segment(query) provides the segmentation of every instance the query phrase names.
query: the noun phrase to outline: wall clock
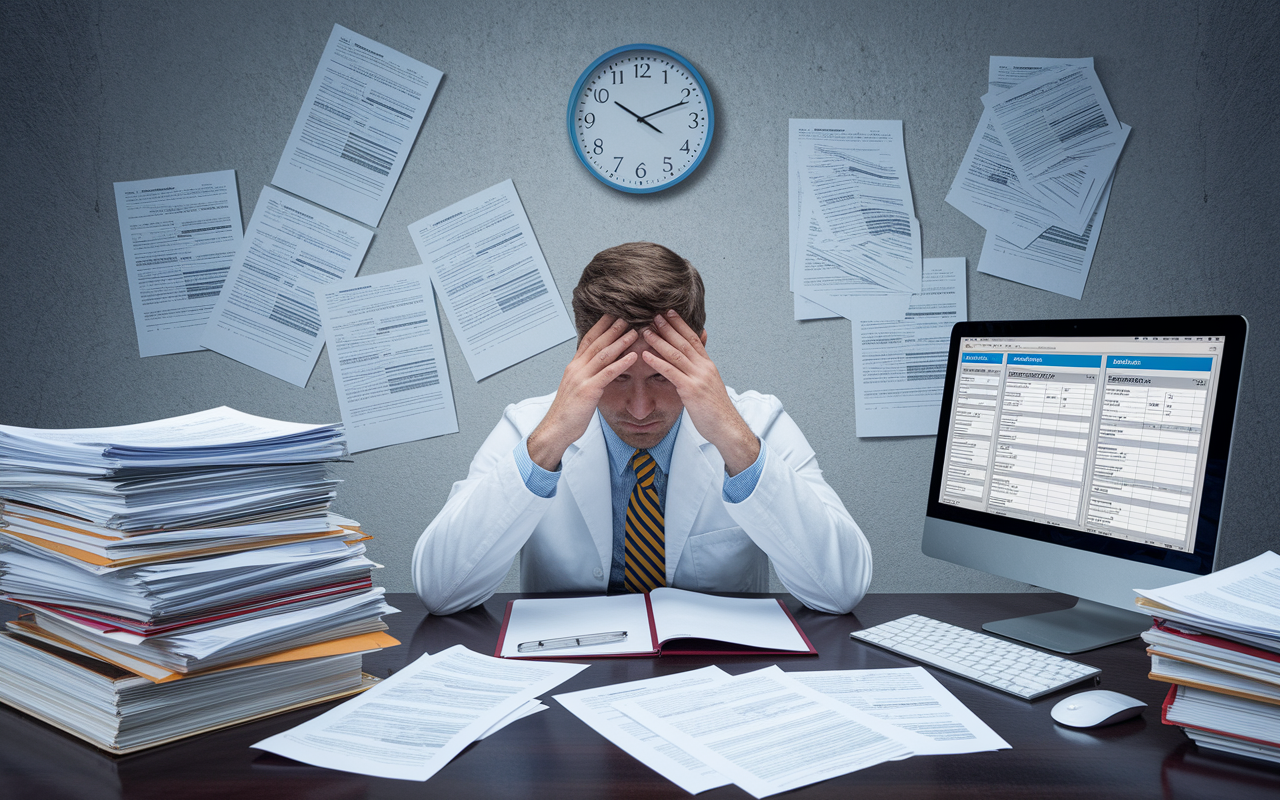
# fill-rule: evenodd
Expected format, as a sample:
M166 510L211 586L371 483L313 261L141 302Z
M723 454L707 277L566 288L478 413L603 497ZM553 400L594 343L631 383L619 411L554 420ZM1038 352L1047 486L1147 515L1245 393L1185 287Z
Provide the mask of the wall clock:
M690 175L702 161L711 142L714 126L713 106L705 83L696 69L683 57L667 48L646 44L634 44L616 48L599 57L584 71L574 87L568 107L567 125L577 155L591 174L610 187L629 193L651 193L672 187Z

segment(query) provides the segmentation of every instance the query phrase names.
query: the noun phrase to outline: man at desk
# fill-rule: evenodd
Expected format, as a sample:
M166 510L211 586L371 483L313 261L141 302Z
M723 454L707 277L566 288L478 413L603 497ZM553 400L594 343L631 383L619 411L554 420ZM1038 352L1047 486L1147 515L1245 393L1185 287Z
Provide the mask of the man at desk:
M819 470L812 448L776 397L726 388L706 350L704 283L691 264L667 248L651 243L628 243L601 252L589 263L572 295L579 345L555 393L510 405L473 460L467 478L455 483L445 506L421 536L412 558L416 591L432 614L447 614L479 604L495 593L519 552L523 592L644 592L661 585L700 591L767 592L769 558L784 586L808 607L831 613L848 613L864 595L872 573L867 540Z

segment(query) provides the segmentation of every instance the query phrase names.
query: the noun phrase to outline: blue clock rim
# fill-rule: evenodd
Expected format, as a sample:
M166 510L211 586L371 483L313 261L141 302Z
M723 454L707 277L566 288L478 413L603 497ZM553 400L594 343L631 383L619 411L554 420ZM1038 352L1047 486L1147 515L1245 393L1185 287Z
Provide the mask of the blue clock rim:
M577 157L590 174L606 186L629 194L646 194L659 192L677 185L694 173L710 148L714 132L714 111L712 99L706 83L697 69L683 56L668 48L652 44L636 43L614 48L595 59L582 73L573 88L567 109L566 120L569 137ZM707 110L707 134L703 148L690 166L678 179L662 185L649 188L636 188L621 186L608 181L595 170L587 159L575 135L574 116L575 103L588 77L604 62L622 53L633 50L649 50L671 57L685 67L696 81L706 100Z

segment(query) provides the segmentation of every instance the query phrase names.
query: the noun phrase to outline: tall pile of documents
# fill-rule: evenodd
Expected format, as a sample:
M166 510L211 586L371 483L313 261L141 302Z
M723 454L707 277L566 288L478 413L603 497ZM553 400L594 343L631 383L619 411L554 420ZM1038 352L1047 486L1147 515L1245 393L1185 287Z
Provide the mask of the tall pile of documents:
M115 753L122 753L358 691L370 682L361 672L361 654L394 644L380 616L394 611L374 586L359 524L329 512L338 482L329 476L326 463L346 455L342 426L284 423L222 408L175 418L115 428L46 430L0 426L0 597L30 611L0 634L0 700Z
M1151 679L1171 683L1162 714L1165 724L1178 725L1200 746L1280 762L1280 556L1269 551L1249 561L1204 577L1158 590L1139 590L1138 606L1156 618L1153 627L1142 635L1152 659Z
M946 200L987 230L978 271L1081 299L1109 197L1113 173L1131 127L1118 121L1093 67L1093 58L1067 59L991 57L987 93L981 98L984 110Z

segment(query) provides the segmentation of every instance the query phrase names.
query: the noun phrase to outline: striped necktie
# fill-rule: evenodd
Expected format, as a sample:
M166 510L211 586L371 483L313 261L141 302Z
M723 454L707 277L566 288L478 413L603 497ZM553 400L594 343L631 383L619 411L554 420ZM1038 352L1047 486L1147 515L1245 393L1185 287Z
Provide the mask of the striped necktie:
M625 522L625 554L624 586L627 592L646 592L666 584L665 573L664 520L654 480L657 468L656 462L646 450L636 450L631 459L631 465L636 474L636 484L629 498Z

